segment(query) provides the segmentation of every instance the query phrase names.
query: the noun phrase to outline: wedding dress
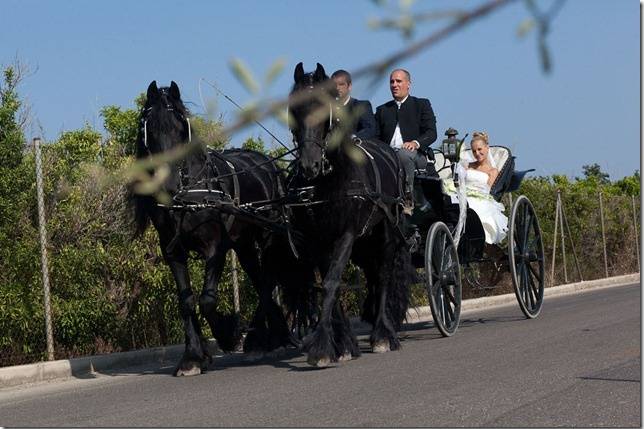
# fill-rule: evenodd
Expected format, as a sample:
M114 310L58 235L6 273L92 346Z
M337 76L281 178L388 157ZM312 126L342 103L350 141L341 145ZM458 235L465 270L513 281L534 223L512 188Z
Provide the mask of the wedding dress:
M508 226L508 220L504 213L504 205L494 200L490 193L490 188L487 182L489 178L488 174L474 169L461 169L461 174L465 173L465 194L469 207L476 212L483 226L485 234L485 241L489 244L499 243L506 237ZM458 200L457 191L452 180L443 181L444 190L451 198L453 203L458 204Z

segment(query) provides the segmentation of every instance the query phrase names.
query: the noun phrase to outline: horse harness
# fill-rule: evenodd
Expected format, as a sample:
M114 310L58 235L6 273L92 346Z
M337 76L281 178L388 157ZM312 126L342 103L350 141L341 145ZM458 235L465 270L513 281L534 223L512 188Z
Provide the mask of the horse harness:
M206 161L200 171L194 175L188 175L185 158L179 169L179 190L173 197L173 202L185 208L198 208L201 204L218 206L224 204L228 204L235 208L239 208L241 200L239 178L234 165L221 154L216 151L207 150L206 155ZM230 214L225 223L226 231L230 231L236 215ZM223 174L232 177L232 190L227 182L220 179ZM196 203L190 199L191 194L201 198L201 203ZM221 161L218 166L213 157ZM194 182L193 178L200 178ZM266 188L266 194L270 195Z
M367 232L370 222L378 210L382 211L390 222L394 225L399 226L400 220L400 211L396 210L393 214L390 205L398 206L403 200L399 197L394 197L384 194L383 195L380 169L374 157L363 145L361 140L358 138L354 145L361 150L369 161L374 176L375 186L373 191L369 189L363 181L353 181L359 186L348 190L343 198L362 200L369 200L372 204L372 208L363 226L360 230L358 237L362 237ZM304 206L309 217L314 218L314 214L312 206L330 202L333 200L319 200L315 199L315 186L304 186L306 187L289 188L289 200L294 202L287 203L287 207ZM321 175L326 175L332 171L332 166L327 170L322 170ZM402 195L402 186L399 179L399 195ZM327 145L325 140L323 155L325 154Z

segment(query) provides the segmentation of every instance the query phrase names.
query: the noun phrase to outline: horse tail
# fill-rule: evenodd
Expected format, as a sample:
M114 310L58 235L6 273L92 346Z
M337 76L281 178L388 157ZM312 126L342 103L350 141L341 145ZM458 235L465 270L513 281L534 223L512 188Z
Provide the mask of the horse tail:
M138 195L135 194L133 190L128 190L129 195L128 197L133 214L134 220L134 237L141 237L150 223L149 213L149 209L151 205L150 197Z
M150 222L149 213L149 209L152 203L150 197L138 194L134 191L134 183L130 183L127 187L126 194L130 209L132 213L134 221L134 237L140 237L146 230ZM143 128L139 127L136 138L134 148L134 153L136 161L140 161L147 156L145 146ZM139 122L143 121L143 107L139 113Z

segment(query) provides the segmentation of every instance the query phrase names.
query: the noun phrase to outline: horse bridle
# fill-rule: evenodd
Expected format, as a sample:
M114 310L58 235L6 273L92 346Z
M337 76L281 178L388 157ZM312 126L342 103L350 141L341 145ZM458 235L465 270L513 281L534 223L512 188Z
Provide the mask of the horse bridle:
M147 141L147 119L148 113L154 108L150 107L146 107L143 111L141 119L144 137L143 142L146 149L150 155L152 154L149 148ZM179 113L180 118L186 121L188 126L188 140L189 144L192 140L191 137L191 124L189 118L183 114ZM170 103L166 101L166 111L171 112L175 112L175 108ZM165 88L158 90L164 94L167 94L167 89Z
M329 174L333 169L332 165L327 157L328 141L333 125L333 106L329 103L329 129L324 139L307 137L300 142L298 142L292 128L289 127L293 136L292 140L295 147L299 149L301 144L308 143L313 143L319 147L321 151L321 163L322 167L321 172L322 176ZM286 117L288 122L290 106L287 105ZM311 85L307 88L309 93L313 93L314 87Z
M153 154L148 145L147 130L147 115L153 110L152 106L143 109L141 120L142 124L141 125L143 132L143 143L148 155L153 155ZM190 180L190 176L188 176L186 172L185 159L178 165L179 181L179 191L183 191L187 187L186 182ZM178 116L188 124L188 143L192 142L191 124L189 117L178 111ZM176 110L173 105L166 100L165 107L166 111L174 113ZM158 90L163 94L167 96L169 91L165 88L162 88ZM198 175L199 177L208 166L209 166L210 162L206 162L202 170Z

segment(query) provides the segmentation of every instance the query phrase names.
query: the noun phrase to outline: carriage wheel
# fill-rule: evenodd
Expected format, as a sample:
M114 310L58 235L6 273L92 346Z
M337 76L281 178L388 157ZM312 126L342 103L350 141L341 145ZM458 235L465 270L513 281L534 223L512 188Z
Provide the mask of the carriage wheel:
M522 195L515 202L512 208L509 229L508 251L510 267L513 281L514 291L522 311L528 319L537 317L542 307L545 281L544 268L545 263L542 236L537 217L533 207L528 198Z
M457 250L448 227L442 222L435 222L429 230L426 242L425 255L426 284L431 311L435 323L442 335L446 337L452 336L458 328L460 317L462 284Z

